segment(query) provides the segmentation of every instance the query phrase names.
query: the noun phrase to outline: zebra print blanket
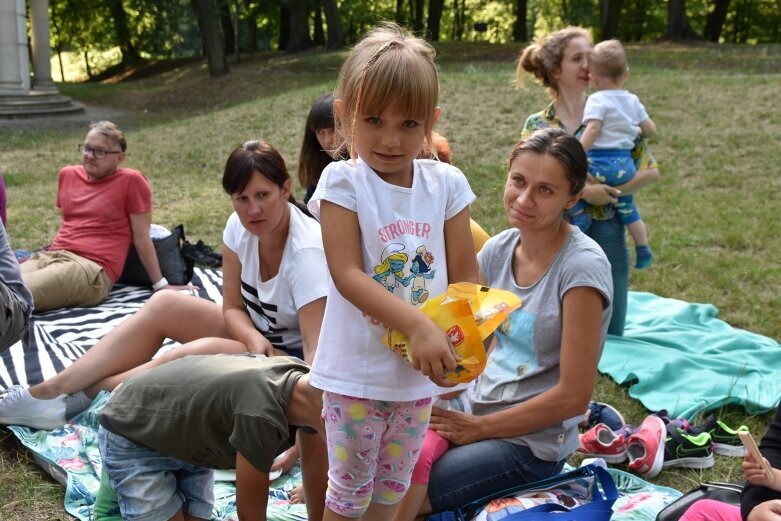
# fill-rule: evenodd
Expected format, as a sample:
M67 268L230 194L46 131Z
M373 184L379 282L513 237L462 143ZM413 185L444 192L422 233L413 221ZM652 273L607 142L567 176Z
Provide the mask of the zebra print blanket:
M61 309L33 315L31 322L29 346L25 348L20 341L2 353L0 368L0 388L5 389L16 384L27 387L52 377L81 356L101 338L120 323L138 310L151 295L151 289L117 285L104 303L92 308L81 308ZM192 284L198 289L191 292L221 304L222 271L197 269ZM169 339L163 346L166 350L178 345Z

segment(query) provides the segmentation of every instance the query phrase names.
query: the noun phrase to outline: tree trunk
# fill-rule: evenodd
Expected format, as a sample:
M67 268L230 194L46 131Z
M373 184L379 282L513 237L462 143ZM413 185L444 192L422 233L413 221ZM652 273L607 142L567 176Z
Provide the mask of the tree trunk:
M412 26L414 33L420 35L424 28L423 20L424 4L424 0L410 0L410 6Z
M87 75L90 80L93 78L93 73L92 73L89 61L88 55L88 51L86 50L82 53L84 54L85 66L86 71Z
M429 41L439 41L439 38L441 26L441 18L444 7L444 0L429 0L429 5L427 21L427 30Z
M516 0L516 18L513 30L513 38L515 42L523 42L528 41L527 26L527 0Z
M232 25L234 36L234 51L236 63L240 62L239 34L239 22L241 15L241 4L240 0L234 0L233 5L234 8L231 12L231 17Z
M134 63L141 61L141 58L132 41L128 23L127 15L125 11L121 0L107 0L107 4L112 17L118 45L120 49L123 64Z
M258 10L259 6L257 4L253 5L251 0L244 0L247 25L247 35L248 41L247 50L250 54L258 51L257 40L257 24Z
M223 76L229 72L229 68L225 54L218 24L219 21L213 0L193 0L198 22L202 42L207 58L210 76L215 77Z
M309 35L309 14L306 0L286 0L289 13L289 26L290 30L288 43L284 50L288 52L296 52L305 50L313 45Z
M221 31L223 38L224 51L227 56L233 51L236 40L236 35L234 31L232 20L232 15L230 7L230 2L226 1L220 1L218 4L219 14L221 27Z
M460 42L463 38L465 19L465 0L453 0L453 7L454 12L453 21L453 39Z
M290 34L290 38L288 44L284 49L288 52L296 52L305 50L313 46L309 34L307 0L288 0L286 1L290 16L289 20Z
M315 9L314 13L313 42L316 46L325 46L326 41L325 38L325 34L323 28L323 21L322 6L319 4L317 4L314 9Z
M290 20L291 16L289 10L283 3L280 8L280 13L279 22L280 20L279 35L278 50L283 50L287 48L290 40Z
M688 17L686 13L686 0L668 0L668 22L666 32L662 35L662 39L677 41L689 39L702 39L692 28L689 23Z
M718 43L720 39L724 24L727 16L730 0L713 0L713 7L707 17L704 33L704 37L708 40L714 43Z
M398 24L403 25L405 19L404 12L404 0L396 0L395 17L395 22Z
M622 0L604 0L601 2L602 12L602 39L604 40L616 38L617 34L618 24L621 10Z
M341 20L336 2L336 0L322 0L322 3L327 25L327 43L326 48L329 50L335 50L341 48L344 42L344 32L341 24Z

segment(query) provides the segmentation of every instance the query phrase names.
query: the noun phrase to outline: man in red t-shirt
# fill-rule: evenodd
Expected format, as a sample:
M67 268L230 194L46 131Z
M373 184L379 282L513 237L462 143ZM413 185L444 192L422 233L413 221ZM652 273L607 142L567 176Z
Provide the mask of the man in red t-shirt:
M61 225L49 249L39 252L21 266L24 282L33 294L35 310L39 312L64 307L89 307L103 302L122 272L129 248L132 242L151 280L158 281L153 286L156 291L168 285L167 280L162 275L150 234L152 203L150 185L141 172L120 166L125 157L127 143L121 130L112 122L102 121L91 125L84 142L80 147L83 164L64 167L59 174L57 206L61 211Z

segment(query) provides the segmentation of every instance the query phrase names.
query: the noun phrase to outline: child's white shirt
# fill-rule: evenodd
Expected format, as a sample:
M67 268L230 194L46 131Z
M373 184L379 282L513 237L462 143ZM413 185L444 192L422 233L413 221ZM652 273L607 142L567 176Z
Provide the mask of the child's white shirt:
M593 149L632 149L638 133L638 127L641 122L649 118L648 114L637 96L625 90L603 90L595 92L588 96L584 111L583 120L584 126L590 120L598 120L602 122L600 134L592 146Z
M418 306L424 291L430 298L444 292L448 284L444 224L476 199L463 173L453 166L433 160L414 160L413 187L407 188L385 183L363 160L357 159L355 163L349 160L330 163L323 172L315 192L309 202L309 210L320 219L320 200L327 200L357 214L361 235L364 270L369 277L368 283L381 284L396 297ZM408 401L426 398L445 392L381 342L387 329L347 301L331 283L325 314L310 378L312 385L320 389L349 396L383 401ZM401 269L394 273L387 270L389 257L397 261ZM338 270L339 266L329 266L329 271Z

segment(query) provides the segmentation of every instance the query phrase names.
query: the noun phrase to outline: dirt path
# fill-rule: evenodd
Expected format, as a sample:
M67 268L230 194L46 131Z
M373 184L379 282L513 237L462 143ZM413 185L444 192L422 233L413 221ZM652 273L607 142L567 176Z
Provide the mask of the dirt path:
M89 107L87 106L83 112L74 114L59 115L53 116L42 116L19 118L0 118L0 129L50 130L51 129L60 129L67 127L85 128L89 123L104 120L109 120L117 122L121 122L123 118L128 116L128 113L120 111L98 107Z

